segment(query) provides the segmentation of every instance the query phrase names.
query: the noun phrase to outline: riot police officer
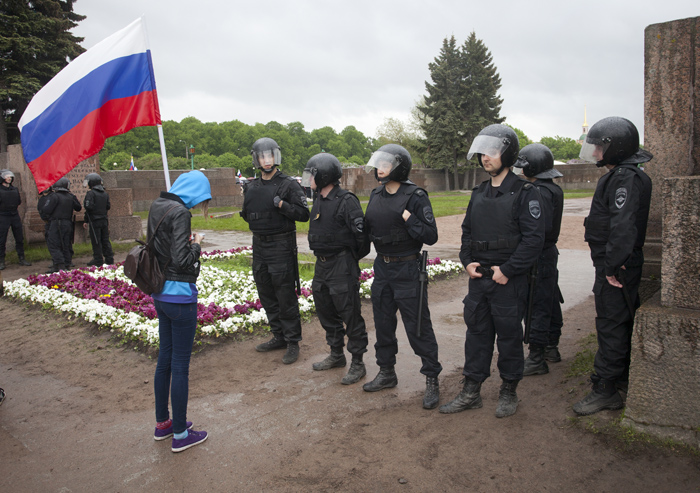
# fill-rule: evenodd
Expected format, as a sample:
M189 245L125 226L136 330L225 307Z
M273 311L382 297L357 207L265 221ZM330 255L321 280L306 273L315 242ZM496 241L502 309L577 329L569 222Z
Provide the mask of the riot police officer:
M439 387L438 376L442 369L438 359L438 347L432 326L428 305L427 292L424 293L419 331L418 326L420 290L427 288L419 282L420 267L420 254L423 244L433 245L438 240L438 231L428 194L408 179L412 164L411 156L404 147L394 144L386 144L374 152L367 165L368 172L373 170L380 185L372 191L365 216L368 233L377 253L374 265L374 276L371 293L376 335L375 351L377 363L380 369L374 380L362 386L365 391L372 392L394 387L399 383L394 367L398 350L398 342L396 337L397 319L396 314L399 310L409 342L413 350L422 360L421 373L426 376L426 388L422 406L428 410L437 407L439 400Z
M44 223L44 236L45 242L48 248L48 243L50 224L50 215L44 212L44 207L49 199L50 195L54 192L52 186L50 186L39 193L39 196L37 204L37 209L40 217ZM53 263L49 268L54 268Z
M53 186L54 193L50 194L47 199L42 211L49 219L48 249L53 261L53 265L46 273L54 273L72 266L72 243L74 231L73 218L73 211L79 212L82 208L78 198L70 192L70 181L64 176L58 180Z
M330 354L323 361L312 364L312 368L317 371L346 366L347 362L344 352L344 335L348 338L347 347L352 357L350 369L340 383L347 385L355 383L367 374L362 355L367 351L368 339L365 323L361 313L361 301L359 293L359 281L360 271L358 260L370 252L369 240L365 232L363 212L358 199L354 194L340 187L339 183L342 175L342 166L333 154L321 153L312 157L308 162L302 176L301 185L317 192L311 212L308 237L309 246L316 256L315 272L312 286L317 315L326 333L326 340L330 348Z
M89 173L85 178L83 185L91 188L84 197L85 219L84 227L89 228L89 232L93 253L93 259L86 264L89 266L100 266L105 263L110 265L114 263L114 256L109 237L109 233L108 212L111 207L109 194L105 191L103 181L99 174L95 173Z
M5 270L5 257L7 237L8 233L11 227L14 238L16 251L19 259L19 264L23 266L31 266L32 264L25 259L23 230L18 208L21 203L21 199L19 190L13 186L14 175L9 169L3 169L0 173L0 178L2 181L0 185L0 270Z
M563 299L558 286L558 271L557 266L559 253L556 244L560 233L564 198L562 190L552 179L563 176L560 172L554 169L554 160L550 149L541 144L530 144L521 149L515 167L522 168L525 178L536 186L540 193L545 229L544 247L537 261L536 286L532 299L531 329L529 336L529 354L525 360L523 376L546 374L550 371L546 361L559 362L561 358L558 347L563 321L561 306Z
M539 192L536 187L514 174L511 169L518 156L519 144L517 134L507 125L493 124L483 129L474 140L468 153L469 159L476 155L481 166L491 177L473 190L462 226L462 242L460 258L470 277L468 294L464 299L464 318L467 328L465 342L464 387L454 400L440 408L441 413L452 413L483 407L480 393L481 383L489 377L495 339L498 347L498 368L502 380L496 414L500 418L510 416L516 412L518 401L516 388L523 375L524 364L522 319L525 312L527 293L527 272L539 257L544 241L544 223Z
M301 336L301 325L298 302L295 286L298 282L298 271L295 221L305 222L309 220L309 211L304 191L298 182L278 169L281 162L281 151L277 143L271 138L260 138L253 144L252 153L253 165L261 170L261 176L251 181L246 188L241 216L247 221L253 234L253 273L260 300L265 309L273 338L255 347L257 351L262 352L287 348L282 360L286 364L294 363L298 359Z
M601 120L590 128L580 154L581 159L606 167L610 171L599 179L588 216L585 220L585 240L588 242L595 271L593 291L595 296L598 348L594 361L594 372L591 377L592 391L572 408L578 415L589 415L605 409L621 409L624 404L618 389L626 392L628 379L631 349L631 341L635 312L640 304L638 293L644 260L642 249L645 241L652 186L651 180L637 165L650 161L653 155L639 147L639 134L633 123L621 117L609 117Z

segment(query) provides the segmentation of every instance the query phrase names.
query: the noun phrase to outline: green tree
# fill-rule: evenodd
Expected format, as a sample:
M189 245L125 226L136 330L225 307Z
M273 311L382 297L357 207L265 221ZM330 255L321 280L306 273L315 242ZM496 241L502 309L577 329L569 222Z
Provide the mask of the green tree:
M571 138L557 136L555 137L543 137L540 142L542 144L546 146L551 150L555 160L566 162L572 159L578 158L581 150L581 145Z
M534 142L528 138L521 129L513 127L509 125L507 126L509 126L514 130L518 137L520 150L521 149L527 145L531 144Z
M32 97L62 69L71 60L86 50L78 44L84 39L69 33L85 16L73 12L74 0L1 0L0 8L0 152L6 152L8 144L20 142L17 123Z

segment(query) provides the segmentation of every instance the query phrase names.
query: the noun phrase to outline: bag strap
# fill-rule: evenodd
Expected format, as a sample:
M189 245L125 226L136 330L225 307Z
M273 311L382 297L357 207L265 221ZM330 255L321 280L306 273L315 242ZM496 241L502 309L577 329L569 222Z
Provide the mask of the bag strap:
M175 204L175 205L168 209L166 212L159 221L154 230L151 238L147 240L147 244L150 246L151 243L154 239L157 231L162 222L165 218L173 209L177 208L179 204Z

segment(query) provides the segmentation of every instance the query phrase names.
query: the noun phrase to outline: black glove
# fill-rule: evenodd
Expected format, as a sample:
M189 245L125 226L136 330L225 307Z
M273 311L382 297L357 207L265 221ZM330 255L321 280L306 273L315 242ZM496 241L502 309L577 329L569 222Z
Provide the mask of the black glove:
M273 200L274 206L278 209L281 201L281 198L279 196L275 196Z

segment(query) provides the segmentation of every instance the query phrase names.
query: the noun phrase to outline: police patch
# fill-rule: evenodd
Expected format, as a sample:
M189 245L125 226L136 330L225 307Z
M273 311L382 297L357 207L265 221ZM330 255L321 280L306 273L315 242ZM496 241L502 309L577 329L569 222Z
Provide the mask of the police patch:
M620 209L625 205L628 194L627 190L625 187L621 187L616 190L615 197L615 204L618 209Z
M534 219L539 219L541 215L541 208L540 204L538 200L531 200L529 203L529 211L531 215Z
M426 221L431 224L435 221L433 213L431 207L426 206L423 211Z

